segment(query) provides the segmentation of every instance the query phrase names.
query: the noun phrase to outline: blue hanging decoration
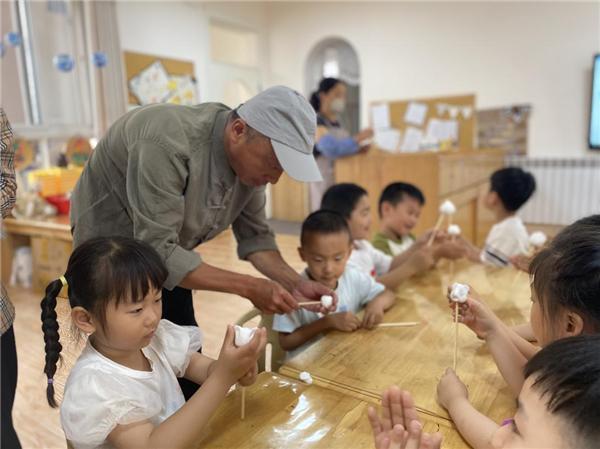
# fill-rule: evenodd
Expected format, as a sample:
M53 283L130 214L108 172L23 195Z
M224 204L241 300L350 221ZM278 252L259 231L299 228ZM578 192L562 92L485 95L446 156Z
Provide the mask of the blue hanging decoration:
M5 47L3 42L0 42L0 58L3 58L5 54Z
M59 70L63 72L69 72L73 69L74 65L74 61L71 55L67 54L57 54L53 59L54 66Z
M16 47L22 44L22 39L20 33L16 32L8 32L5 37L6 37L6 41L13 47Z
M106 53L98 51L93 53L93 62L94 66L98 68L102 68L106 66L108 61Z

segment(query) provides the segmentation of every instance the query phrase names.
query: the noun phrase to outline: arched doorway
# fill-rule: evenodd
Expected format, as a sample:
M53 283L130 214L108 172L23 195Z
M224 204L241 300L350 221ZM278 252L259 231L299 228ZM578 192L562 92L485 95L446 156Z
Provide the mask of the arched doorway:
M323 40L316 44L310 52L305 65L305 91L308 97L317 89L319 81L324 77L332 77L342 79L348 85L346 109L342 117L342 121L346 128L354 134L359 131L360 119L360 69L357 53L349 42L341 38L331 37Z

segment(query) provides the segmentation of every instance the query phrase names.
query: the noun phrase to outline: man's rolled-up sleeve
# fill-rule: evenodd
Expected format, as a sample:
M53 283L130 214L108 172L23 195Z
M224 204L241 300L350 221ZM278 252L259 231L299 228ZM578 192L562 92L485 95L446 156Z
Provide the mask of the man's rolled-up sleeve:
M164 288L172 289L181 283L182 279L201 264L201 256L193 250L187 250L179 245L179 233L182 227L184 216L184 196L188 175L187 160L152 140L140 140L128 147L127 188L127 195L132 212L133 230L134 237L148 243L159 253L169 272Z
M266 202L265 188L263 187L256 189L252 196L232 225L234 234L238 243L238 254L239 258L245 260L250 254L261 251L274 250L278 250L273 232L267 224L265 208Z

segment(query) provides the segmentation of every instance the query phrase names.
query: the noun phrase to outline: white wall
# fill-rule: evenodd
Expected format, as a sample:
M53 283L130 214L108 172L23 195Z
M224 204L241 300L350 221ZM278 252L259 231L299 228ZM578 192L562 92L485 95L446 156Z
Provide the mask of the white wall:
M589 111L591 64L593 54L600 51L600 3L512 3L508 2L378 3L373 2L332 3L286 2L269 4L269 61L271 68L270 84L285 84L303 90L304 64L311 48L323 38L334 36L346 38L357 50L361 64L362 123L366 126L368 102L375 100L405 99L467 93L477 93L477 107L484 108L519 103L533 104L533 113L530 121L529 148L531 156L582 156L590 154L587 148L587 123Z
M215 87L223 74L223 66L212 62L210 56L210 35L209 24L211 19L243 27L259 33L261 70L258 75L263 85L268 72L266 7L262 4L228 2L224 3L207 3L176 1L120 1L116 3L121 46L123 50L145 53L178 59L194 61L200 101L222 101L219 91ZM232 73L240 73L236 68L231 68Z

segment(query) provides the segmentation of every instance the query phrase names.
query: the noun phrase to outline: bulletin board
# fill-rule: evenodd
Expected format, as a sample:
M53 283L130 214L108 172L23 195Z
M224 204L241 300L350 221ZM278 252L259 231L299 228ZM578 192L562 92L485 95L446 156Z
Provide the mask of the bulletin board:
M199 102L198 97L194 63L190 61L169 58L146 54L125 51L123 54L126 72L128 91L128 104L133 105L141 105L159 102L167 102L179 104L195 104Z
M400 141L388 140L388 152L406 151L402 146L408 130L418 137L419 131L422 135L420 145L418 149L413 148L407 152L420 151L426 149L438 150L443 149L456 149L468 151L476 147L476 98L474 94L466 95L407 100L387 101L379 101L371 103L370 107L371 125L374 129L377 143L377 136L385 134L385 128L398 131ZM388 116L376 118L373 111L379 107L380 113L383 109ZM436 136L443 136L435 141ZM395 151L393 146L397 146Z

